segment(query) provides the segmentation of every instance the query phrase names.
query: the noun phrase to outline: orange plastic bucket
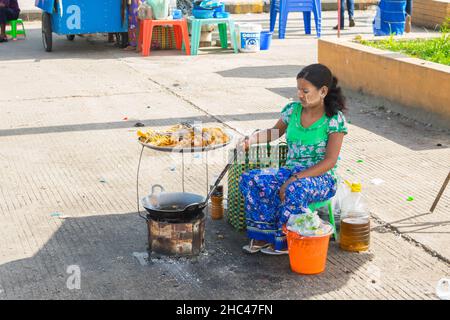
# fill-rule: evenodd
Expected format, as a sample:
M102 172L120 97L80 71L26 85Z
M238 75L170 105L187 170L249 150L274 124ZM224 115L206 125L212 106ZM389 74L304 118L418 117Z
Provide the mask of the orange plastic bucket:
M321 236L306 237L285 229L287 235L287 239L290 263L292 271L302 274L318 274L323 272L326 266L327 254L331 233Z

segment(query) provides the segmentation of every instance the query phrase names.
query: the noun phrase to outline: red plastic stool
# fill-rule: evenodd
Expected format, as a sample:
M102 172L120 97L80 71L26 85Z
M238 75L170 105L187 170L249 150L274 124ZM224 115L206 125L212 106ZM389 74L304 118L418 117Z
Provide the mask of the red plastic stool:
M153 27L157 26L172 25L174 30L176 44L176 48L181 51L183 39L185 50L187 55L190 55L190 43L189 38L188 27L186 19L168 20L154 20L146 19L144 20L140 20L140 29L138 46L138 50L142 52L142 56L149 56L150 54L151 43L152 37Z

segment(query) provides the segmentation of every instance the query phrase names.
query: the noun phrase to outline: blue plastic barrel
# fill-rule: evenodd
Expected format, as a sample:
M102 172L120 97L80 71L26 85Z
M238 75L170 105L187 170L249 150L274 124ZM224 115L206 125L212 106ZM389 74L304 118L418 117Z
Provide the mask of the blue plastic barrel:
M273 32L267 31L261 31L260 42L260 50L268 50L270 46Z

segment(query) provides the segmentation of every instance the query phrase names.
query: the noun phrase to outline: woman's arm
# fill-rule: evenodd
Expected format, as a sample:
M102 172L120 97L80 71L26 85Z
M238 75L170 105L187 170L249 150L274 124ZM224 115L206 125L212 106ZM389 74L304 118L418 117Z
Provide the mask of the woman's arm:
M319 176L325 173L334 167L338 159L343 140L345 133L331 133L329 137L325 158L321 161L315 165L301 172L294 175L286 181L280 189L279 193L281 201L284 202L285 198L285 191L288 185L294 181L301 178Z
M275 140L283 136L286 130L287 126L280 118L272 128L259 131L252 134L248 139L248 144L249 146L253 144L267 143Z
M343 141L345 133L330 133L326 150L326 154L324 159L315 165L307 169L306 170L295 175L297 179L306 177L310 177L319 176L325 173L331 169L336 165Z

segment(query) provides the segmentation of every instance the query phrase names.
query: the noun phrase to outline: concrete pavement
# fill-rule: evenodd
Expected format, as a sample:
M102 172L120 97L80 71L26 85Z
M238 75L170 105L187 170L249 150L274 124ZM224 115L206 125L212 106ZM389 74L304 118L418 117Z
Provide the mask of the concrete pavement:
M450 156L449 133L370 104L370 98L348 92L350 130L343 147L339 174L352 180L361 179L372 213L371 249L367 252L358 254L341 251L333 241L330 245L326 273L313 277L299 276L290 271L288 257L272 257L242 254L241 247L246 241L245 234L235 231L224 221L207 220L206 251L196 259L150 259L139 261L132 254L146 251L147 235L145 223L136 213L136 170L139 151L134 124L139 121L150 127L160 128L188 119L200 119L211 124L218 120L235 131L236 136L273 125L281 109L295 94L295 74L304 66L317 61L317 42L314 36L305 36L294 18L288 27L287 40L274 39L271 50L254 54L236 54L216 48L203 49L199 56L187 57L176 51L155 51L147 58L112 47L102 37L77 38L73 43L57 36L53 53L45 53L42 48L39 23L27 23L28 39L0 45L0 69L9 81L1 91L0 146L0 299L111 299L369 299L437 299L434 292L438 279L450 276L449 223L450 191L446 190L434 214L425 216L447 173ZM140 179L140 190L143 195L152 183L161 183L174 192L181 188L180 158L145 150ZM203 194L205 190L205 158L191 158L187 170L187 190ZM209 176L224 168L223 153L210 153ZM346 36L370 32L369 18L359 11L359 29L345 31ZM268 14L239 16L235 19L258 21L267 25ZM332 36L333 17L324 15L324 36ZM78 270L80 277L80 290L72 280ZM370 184L375 177L385 182L380 185ZM407 196L413 196L415 201L406 201Z

